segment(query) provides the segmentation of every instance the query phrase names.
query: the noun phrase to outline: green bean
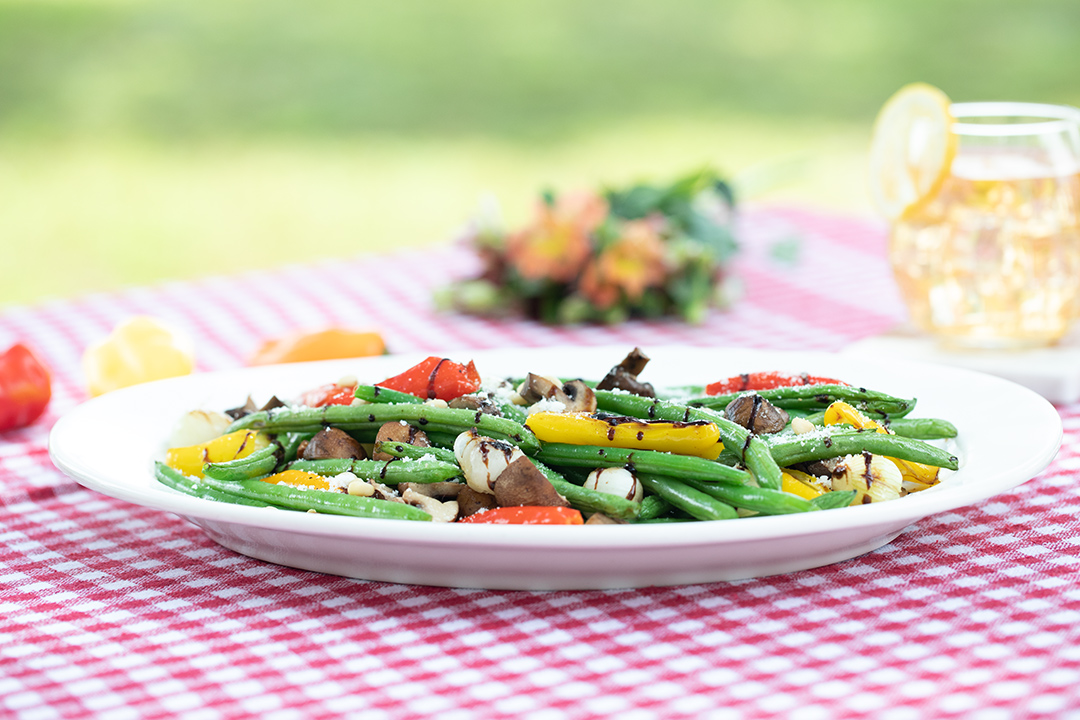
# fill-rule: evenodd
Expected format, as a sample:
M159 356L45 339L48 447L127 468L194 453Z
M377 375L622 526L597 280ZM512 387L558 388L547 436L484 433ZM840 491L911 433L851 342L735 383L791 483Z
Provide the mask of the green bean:
M774 515L798 513L810 511L813 507L810 501L790 493L751 486L735 486L709 483L694 479L684 478L683 480L687 485L735 507L753 511L767 515Z
M588 512L600 512L610 517L625 520L632 520L637 517L640 507L640 503L612 494L601 492L577 485L567 480L559 473L540 462L533 460L536 466L551 483L557 492L567 499L574 508Z
M673 507L670 503L657 495L646 495L641 502L637 520L642 522L659 519L671 511Z
M738 452L743 463L756 479L760 486L778 490L781 485L781 470L771 456L765 442L741 426L729 420L719 413L705 408L691 407L657 399L647 398L623 392L605 391L595 391L598 406L604 410L651 420L660 420L673 422L702 420L715 423L720 431L720 435L726 449Z
M314 435L314 433L280 433L276 439L282 449L280 454L278 468L280 468L298 458L297 457L300 445L306 440L310 440Z
M457 434L474 427L480 434L516 443L526 454L531 454L540 448L534 435L521 424L509 419L470 410L438 407L426 404L401 404L330 405L318 408L286 407L249 414L235 421L226 431L230 432L242 429L259 429L271 432L316 432L327 426L334 426L345 431L374 432L386 422L404 421L418 426L423 430Z
M639 524L655 524L678 523L691 522L695 521L695 518L687 517L657 517L640 520Z
M854 498L858 494L853 489L848 491L833 491L824 493L810 500L815 509L820 510L834 509L849 506Z
M424 430L427 436L429 441L435 447L452 450L459 433L433 431L431 430Z
M428 521L432 518L427 512L407 504L370 497L354 496L347 493L314 489L302 490L292 486L271 483L260 480L248 480L232 483L207 476L203 479L207 485L222 492L292 510L306 511L311 510L322 513L374 518Z
M210 500L254 506L264 507L268 504L261 501L238 497L230 493L220 491L210 487L160 462L155 462L155 476L158 481L171 488L188 495Z
M891 430L897 435L920 440L951 439L957 436L957 428L949 421L937 418L894 418L885 423L886 427Z
M700 520L721 520L738 518L738 514L733 507L687 484L669 477L638 473L637 478L649 492L659 496L673 506L682 510L694 518Z
M407 393L375 385L357 385L355 396L359 399L373 403L386 404L398 403L413 404L423 404L425 400L417 396Z
M841 385L802 385L694 398L685 401L686 405L721 410L737 397L748 392L753 392L778 407L796 409L823 408L838 400L846 401L865 413L887 417L891 416L900 417L909 413L915 408L916 400L897 397L881 392L853 386Z
M717 483L732 484L745 484L751 479L750 474L742 470L699 457L679 455L657 451L557 443L543 443L535 458L555 466L566 465L577 467L618 467L630 464L638 471L676 477L690 477Z
M236 481L251 479L265 476L271 474L278 465L281 446L272 442L270 445L254 452L246 457L219 463L208 463L204 465L203 470L204 474L209 473L219 480Z
M938 418L891 417L882 421L885 426L897 435L922 440L948 439L957 437L957 429L951 422ZM802 416L808 421L816 425L823 426L825 411L819 411Z
M405 482L423 483L427 484L445 481L461 476L461 468L457 465L433 459L397 459L389 461L363 460L347 459L298 460L290 465L290 469L310 472L330 477L350 472L362 479L375 480L393 485Z
M528 417L528 411L523 407L509 402L493 399L503 416L514 421L524 425Z
M456 456L452 450L441 447L424 447L402 442L388 441L380 441L375 444L373 449L375 453L381 452L399 458L408 458L416 460L433 458L444 463L457 464Z
M800 435L782 434L770 440L769 449L778 464L785 466L808 461L827 459L866 452L954 470L958 468L958 459L944 450L919 440L867 430L833 429L825 432L810 432Z

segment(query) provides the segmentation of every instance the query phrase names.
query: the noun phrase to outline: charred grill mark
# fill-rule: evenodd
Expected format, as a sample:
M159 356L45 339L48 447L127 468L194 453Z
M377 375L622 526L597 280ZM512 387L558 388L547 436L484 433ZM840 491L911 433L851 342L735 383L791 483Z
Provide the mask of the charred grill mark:
M739 375L740 381L740 391L744 391L749 388L751 378L749 373L743 373Z
M644 432L639 430L636 434L636 439L641 442L644 438Z

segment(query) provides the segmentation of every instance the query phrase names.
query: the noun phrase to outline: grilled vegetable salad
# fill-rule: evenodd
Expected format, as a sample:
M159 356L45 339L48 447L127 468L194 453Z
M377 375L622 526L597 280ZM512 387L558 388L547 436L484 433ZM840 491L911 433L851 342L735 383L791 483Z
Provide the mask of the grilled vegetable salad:
M761 370L660 396L641 376L650 359L636 347L598 383L529 373L522 379L483 380L474 364L433 357L374 386L348 379L313 389L292 403L273 398L260 407L252 401L223 413L195 411L182 418L164 460L155 464L156 479L177 491L216 501L322 513L405 520L506 524L611 524L701 521L817 511L891 500L938 484L942 470L957 470L958 459L935 442L956 436L955 426L942 419L909 417L916 401L846 384L842 380Z

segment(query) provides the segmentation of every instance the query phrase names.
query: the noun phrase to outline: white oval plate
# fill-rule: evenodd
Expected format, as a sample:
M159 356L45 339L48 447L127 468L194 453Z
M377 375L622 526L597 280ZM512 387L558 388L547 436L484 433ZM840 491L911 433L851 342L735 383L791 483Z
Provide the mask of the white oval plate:
M1033 478L1051 462L1061 444L1062 422L1053 406L1031 391L992 376L950 367L862 359L821 353L787 353L718 348L662 347L644 349L653 358L642 378L661 386L700 384L747 371L776 370L821 374L919 401L913 416L949 418L959 429L955 449L962 467L935 488L890 502L805 514L677 524L594 526L509 526L438 524L355 518L230 505L186 496L159 484L152 476L152 461L161 457L174 422L189 409L222 409L242 404L250 393L260 403L275 394L286 398L349 374L374 384L409 367L423 356L395 356L274 366L193 375L127 388L86 402L65 415L52 429L49 451L56 466L88 488L133 503L174 513L200 526L215 542L248 556L300 569L386 582L500 589L594 589L715 582L796 571L849 559L883 546L923 517L980 502ZM623 346L447 352L446 356L461 361L473 359L484 376L521 376L529 372L598 379L629 350Z

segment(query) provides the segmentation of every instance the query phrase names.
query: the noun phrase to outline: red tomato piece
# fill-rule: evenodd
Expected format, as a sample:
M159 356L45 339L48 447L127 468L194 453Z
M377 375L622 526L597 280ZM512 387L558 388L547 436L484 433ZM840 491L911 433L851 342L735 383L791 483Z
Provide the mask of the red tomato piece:
M0 432L28 425L40 417L45 410L51 398L51 376L45 364L24 344L17 343L0 355Z
M706 385L705 393L710 396L740 392L806 385L847 385L843 381L826 377L810 375L806 373L791 373L775 371L745 373Z
M501 507L475 513L457 521L464 523L487 524L565 525L584 525L583 517L578 510L566 507L546 506L516 506L514 507Z
M355 398L355 387L342 386L335 384L328 384L303 393L301 400L302 404L311 407L320 407L330 405L350 405Z
M448 401L469 393L476 392L480 387L480 376L471 360L465 366L447 359L431 356L404 372L376 385L426 399L440 399Z

